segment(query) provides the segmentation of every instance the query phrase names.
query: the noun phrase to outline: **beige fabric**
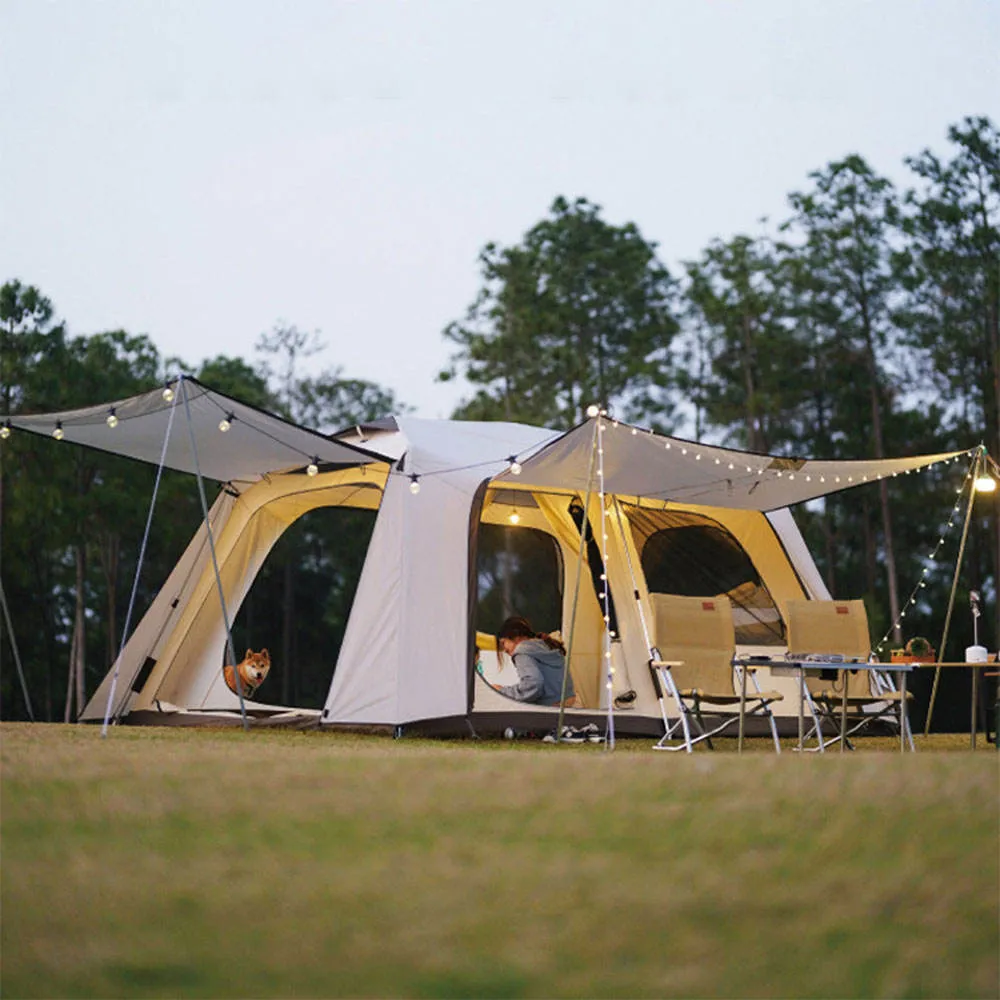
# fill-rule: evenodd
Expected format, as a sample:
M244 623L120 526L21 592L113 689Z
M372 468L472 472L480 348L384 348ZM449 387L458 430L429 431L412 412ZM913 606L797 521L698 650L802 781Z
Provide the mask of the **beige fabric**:
M861 600L838 601L790 600L786 607L786 622L789 652L792 656L807 655L839 655L850 658L867 659L871 651L866 608ZM806 674L807 687L814 697L842 699L844 671L838 671L836 680L832 682L815 674ZM871 688L871 671L848 672L848 699L872 700L873 696Z
M597 708L600 704L602 678L604 625L602 611L595 592L588 566L584 561L581 578L570 666L578 707ZM564 641L569 649L570 643L569 630L572 618L579 559L580 533L568 513L569 498L537 493L535 497L540 510L548 522L548 530L552 532L561 546L565 568L563 603ZM597 523L600 518L592 516L592 522Z
M291 523L308 511L323 506L378 507L388 470L385 465L330 471L311 478L303 475L276 475L251 486L234 500L232 512L214 539L227 609L232 621L268 552ZM186 707L211 708L234 708L239 702L225 686L221 670L226 637L213 566L205 561L198 579L172 627L162 635L159 660L132 707L138 709L153 707L154 700L164 700Z
M683 665L671 667L671 674L680 691L698 691L701 698L711 695L733 696L735 692L732 663L735 645L735 636L730 601L725 597L702 598L655 594L650 595L655 643L661 654L667 660L683 661Z

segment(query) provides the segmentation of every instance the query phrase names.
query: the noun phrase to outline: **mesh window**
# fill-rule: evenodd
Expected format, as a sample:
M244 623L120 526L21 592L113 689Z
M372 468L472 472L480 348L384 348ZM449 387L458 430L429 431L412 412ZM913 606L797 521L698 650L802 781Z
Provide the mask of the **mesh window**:
M496 634L505 619L512 615L524 616L537 631L553 632L562 628L562 565L561 554L555 539L545 532L532 528L480 523L477 552L478 602L476 629L491 634Z
M784 624L772 598L750 558L734 536L719 523L702 515L679 511L656 511L626 506L626 511L649 592L682 596L728 596L732 604L737 643L749 645L783 645L785 640Z

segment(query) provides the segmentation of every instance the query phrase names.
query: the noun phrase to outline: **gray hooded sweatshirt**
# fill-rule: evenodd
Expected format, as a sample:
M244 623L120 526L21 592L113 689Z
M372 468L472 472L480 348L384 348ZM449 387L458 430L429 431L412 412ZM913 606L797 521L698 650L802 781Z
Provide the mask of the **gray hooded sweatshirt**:
M562 692L562 681L565 657L558 649L550 648L542 639L530 638L519 643L512 657L519 679L518 684L499 687L501 693L516 700L547 705L558 705ZM574 697L572 677L567 674L565 698Z

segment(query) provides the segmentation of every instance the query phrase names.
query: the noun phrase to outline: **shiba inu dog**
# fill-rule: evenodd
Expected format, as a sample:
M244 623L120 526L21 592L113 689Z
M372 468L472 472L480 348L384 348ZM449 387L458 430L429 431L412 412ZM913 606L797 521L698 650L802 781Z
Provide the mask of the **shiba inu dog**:
M227 685L233 693L238 693L236 683L236 673L238 669L243 696L247 698L253 698L257 689L267 677L271 663L268 649L264 648L259 652L255 653L252 649L248 649L242 662L235 668L229 664L224 667L224 678Z

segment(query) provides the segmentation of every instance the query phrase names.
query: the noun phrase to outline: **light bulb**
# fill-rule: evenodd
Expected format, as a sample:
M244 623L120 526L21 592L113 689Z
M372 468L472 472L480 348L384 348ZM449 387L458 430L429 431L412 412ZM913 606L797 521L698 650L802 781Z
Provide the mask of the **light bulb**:
M308 465L306 470L308 476L313 477L317 475L319 470L318 467L318 459L313 459Z
M170 385L167 385L164 389L162 395L163 399L167 402L172 402L175 396L174 391Z
M995 492L997 484L994 478L988 475L983 475L975 479L974 486L975 491L979 493L990 493Z
M61 422L57 422L56 426L52 433L53 438L58 441L62 441L64 434Z
M587 409L586 413L589 418L594 418L598 416L600 412L600 410L598 406L592 403Z
M522 467L515 457L511 456L509 459L510 464L509 469L510 473L514 475L521 475Z
M11 433L11 428L9 422L6 422L0 429L0 439L6 440L10 437Z
M114 408L112 408L109 413L106 419L106 423L109 428L113 429L117 426L119 421Z
M520 516L516 509L508 516L509 523L513 525L517 525L520 521Z
M415 495L419 493L421 489L419 481L419 477L416 475L411 476L411 481L409 487L411 494Z
M226 433L230 430L234 416L231 412L220 421L218 425L220 432Z

